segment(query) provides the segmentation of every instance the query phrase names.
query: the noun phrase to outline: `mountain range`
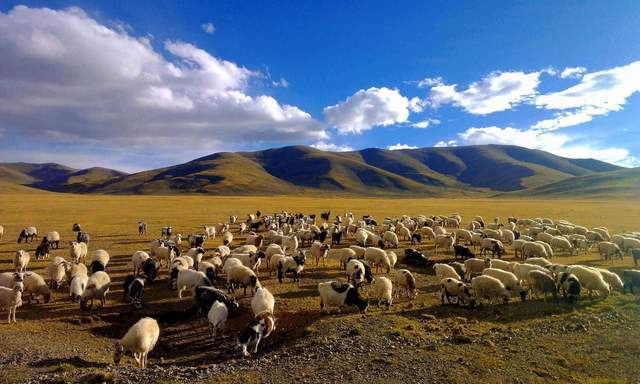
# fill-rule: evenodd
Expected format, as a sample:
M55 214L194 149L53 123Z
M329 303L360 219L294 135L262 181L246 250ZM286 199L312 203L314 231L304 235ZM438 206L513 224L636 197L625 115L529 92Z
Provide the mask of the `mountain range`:
M629 169L592 159L569 159L538 150L506 145L480 145L474 146L388 150L374 148L348 152L329 152L303 146L294 146L251 152L220 152L177 165L130 174L110 169L97 167L80 170L57 164L0 163L0 181L6 186L16 184L57 192L123 194L174 194L261 195L274 194L283 195L325 193L337 195L353 195L384 196L389 195L434 197L443 196L478 196L599 197L614 196L637 197L640 192L640 169Z

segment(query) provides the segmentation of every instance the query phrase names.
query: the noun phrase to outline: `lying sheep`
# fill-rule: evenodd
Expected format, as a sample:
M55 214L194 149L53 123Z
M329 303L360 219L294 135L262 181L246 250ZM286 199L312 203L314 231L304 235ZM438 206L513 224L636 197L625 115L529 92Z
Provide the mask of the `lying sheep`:
M397 270L396 277L396 296L403 294L410 299L415 299L417 295L416 283L416 279L410 271L406 269Z
M501 281L494 277L485 275L481 275L473 278L471 282L471 286L476 300L480 305L483 299L487 300L491 305L494 301L501 300L503 304L508 304L510 299L509 291L506 288Z
M320 296L320 307L321 313L326 313L325 307L338 307L339 311L346 306L355 306L362 312L366 312L368 306L368 302L360 297L359 293L353 285L336 281L331 281L327 282L322 282L318 284L318 288Z
M392 304L392 296L393 288L391 280L386 277L379 277L374 280L372 284L372 297L377 300L377 304L379 307L382 302L386 302L386 307L389 308Z
M82 309L87 308L87 304L90 299L91 303L88 307L93 307L94 299L99 299L102 307L104 306L107 293L108 293L111 281L109 275L103 271L98 271L90 276L85 289L80 298L80 304Z
M45 281L43 277L38 274L34 272L29 272L24 274L24 280L23 282L24 286L23 297L25 294L29 294L28 303L31 303L31 300L34 299L39 303L41 298L45 304L50 301L51 295L50 290Z
M492 260L489 258L484 259L476 258L471 258L464 261L465 273L465 280L469 281L476 275L481 273L486 268L491 268L492 264Z
M29 253L23 250L19 250L15 252L14 261L14 267L16 272L25 272L28 264L30 260L30 256Z
M462 281L451 278L447 278L440 281L441 289L441 301L444 306L446 297L448 304L458 304L456 305L475 307L475 300L468 288Z
M263 287L258 287L251 301L251 307L255 317L265 312L273 314L275 305L275 300L273 296L269 290Z
M245 329L241 334L239 338L240 347L241 347L243 356L250 356L247 350L248 346L252 344L254 345L253 353L257 353L258 346L261 340L269 337L269 336L275 329L276 320L273 314L264 312L253 319L249 321Z
M219 301L215 301L212 305L208 312L207 317L209 323L212 331L212 342L216 340L217 333L223 331L228 317L229 312L227 306Z
M528 272L527 281L533 295L534 294L537 296L542 294L545 299L548 293L552 294L553 298L557 300L557 287L553 278L548 274L542 271L536 270L532 270Z
M82 242L73 241L69 243L70 245L70 259L76 263L79 263L81 260L84 261L88 252L87 244Z
M16 314L17 308L22 305L22 295L23 287L22 283L20 283L11 288L4 287L0 287L0 309L6 309L8 313L8 323L16 322Z
M567 268L567 272L574 274L579 280L583 288L589 291L590 298L592 298L594 291L607 298L610 292L610 287L604 279L601 273L594 269L588 267L577 265L572 265Z
M259 285L259 281L254 271L242 265L238 265L230 268L227 272L227 286L228 292L232 293L235 292L235 286L238 285L244 287L244 295L246 295L246 288L250 286L252 294Z
M211 286L213 285L203 272L193 270L189 269L182 269L178 271L176 286L179 299L182 299L182 292L186 289L193 290L199 286Z
M87 274L77 274L69 281L69 295L72 302L78 302L82 296L83 293L87 285L89 278Z
M440 263L436 263L434 266L435 274L439 281L440 281L446 278L451 278L461 280L461 277L453 267L447 264Z
M510 292L516 293L520 295L521 301L525 301L526 299L527 291L522 287L520 279L517 278L515 274L510 272L495 268L487 268L483 270L482 274L496 278L502 282L506 289Z
M110 257L108 252L102 249L100 249L95 251L95 252L91 259L90 266L91 273L94 273L98 271L104 271L109 261Z
M157 321L153 318L145 317L136 322L127 332L122 339L115 343L115 348L113 358L114 364L119 364L121 359L125 352L131 352L135 360L140 368L147 368L148 354L155 346L159 338L160 333L160 329Z

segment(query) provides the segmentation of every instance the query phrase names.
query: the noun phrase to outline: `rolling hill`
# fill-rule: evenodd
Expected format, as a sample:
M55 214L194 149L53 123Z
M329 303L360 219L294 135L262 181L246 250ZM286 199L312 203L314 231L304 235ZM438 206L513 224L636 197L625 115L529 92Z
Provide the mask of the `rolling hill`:
M126 194L168 194L195 193L225 195L230 194L252 195L257 194L310 194L319 193L359 195L462 196L493 195L497 192L514 192L546 194L544 188L560 182L558 192L571 190L571 179L599 182L599 177L620 171L620 167L592 159L567 159L542 151L503 145L483 145L460 147L407 149L394 151L373 148L349 152L327 152L304 146L294 146L251 152L229 152L217 153L174 166L128 174L104 168L78 170L56 164L0 163L0 179L6 182L59 192Z

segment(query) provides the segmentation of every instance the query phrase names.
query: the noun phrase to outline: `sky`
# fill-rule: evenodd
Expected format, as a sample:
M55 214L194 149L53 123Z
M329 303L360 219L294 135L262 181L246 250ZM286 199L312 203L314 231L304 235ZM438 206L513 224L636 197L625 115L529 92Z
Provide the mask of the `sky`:
M0 1L0 161L55 162L79 168L101 166L132 172L176 164L216 152L256 150L289 145L310 145L322 150L343 151L374 147L391 149L482 144L513 144L574 158L594 158L628 167L640 166L640 1L397 1L325 1L303 2L245 1L103 1Z

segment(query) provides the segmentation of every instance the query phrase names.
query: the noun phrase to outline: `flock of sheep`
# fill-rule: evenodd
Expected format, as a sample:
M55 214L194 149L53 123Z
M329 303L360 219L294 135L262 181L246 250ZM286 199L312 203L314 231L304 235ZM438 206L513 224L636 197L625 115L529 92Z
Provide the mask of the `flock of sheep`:
M169 227L163 227L159 239L151 241L148 251L138 250L131 257L131 273L123 282L123 299L139 310L144 304L144 292L157 279L164 267L169 277L170 286L181 300L185 290L191 291L197 312L208 319L214 340L240 306L236 298L241 287L245 296L250 289L253 317L238 338L241 352L248 357L250 346L255 354L261 341L267 338L276 330L275 299L269 289L260 283L260 274L275 275L281 284L289 274L293 282L298 282L309 259L326 266L326 259L337 261L347 281L334 280L318 283L320 310L353 307L365 313L371 301L389 306L400 296L412 300L418 295L414 273L407 269L397 269L393 280L386 276L396 266L401 239L416 246L432 240L436 252L450 253L456 261L435 263L432 255L426 255L414 248L405 248L403 263L422 273L436 275L442 304L452 304L472 308L485 302L508 304L514 295L523 301L532 296L557 298L560 293L572 304L585 293L605 298L614 290L626 292L640 285L640 270L624 270L622 277L606 269L580 265L566 265L549 261L556 255L587 252L594 246L604 260L631 254L636 265L640 255L640 233L632 232L611 235L605 227L589 229L566 221L543 218L509 219L503 224L498 217L488 224L478 215L461 229L461 215L426 216L386 218L380 223L369 215L357 220L351 212L331 218L330 212L322 212L319 221L315 215L280 213L262 216L259 211L242 221L232 215L228 222L204 227L201 234L193 234L184 239ZM95 250L87 264L89 236L76 222L72 227L77 239L69 243L69 258L53 257L47 266L48 282L41 275L28 270L30 254L22 249L16 251L14 261L15 272L0 273L0 309L8 310L8 323L16 322L16 311L24 299L49 302L52 291L68 286L70 300L85 308L92 308L96 299L103 307L112 282L107 271L110 257L106 249ZM160 330L157 320L146 317L135 323L115 345L114 362L119 363L124 352L130 352L141 367L147 367L147 355L159 340ZM36 259L49 258L50 249L60 247L59 232L51 231L42 238L35 255ZM38 233L36 227L26 227L19 234L18 243L37 241ZM223 244L205 251L204 243L219 234ZM518 261L501 260L506 251L505 244L511 246ZM138 234L146 235L147 224L138 222ZM234 233L247 236L243 245L234 240ZM0 241L5 231L0 225Z

